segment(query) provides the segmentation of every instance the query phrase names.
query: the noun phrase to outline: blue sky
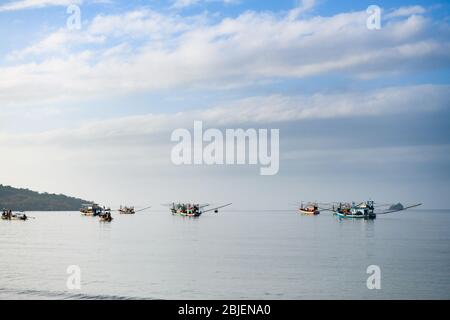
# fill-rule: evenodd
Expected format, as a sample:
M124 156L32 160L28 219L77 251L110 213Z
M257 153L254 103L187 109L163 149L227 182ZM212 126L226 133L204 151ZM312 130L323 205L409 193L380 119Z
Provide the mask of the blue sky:
M447 207L446 196L450 191L450 113L450 46L449 3L445 1L341 1L315 0L257 1L190 0L179 1L9 0L0 3L0 151L10 156L1 160L0 182L44 191L65 193L113 205L115 201L141 203L191 199L197 201L232 201L242 208L257 200L261 207L285 207L296 200L363 200L369 197L382 201L424 202L429 207ZM260 177L255 167L175 167L170 161L170 131L180 127L191 128L194 120L202 120L212 128L279 128L281 133L281 172L275 177ZM366 8L374 3L382 8L382 30L368 30ZM66 8L76 2L81 11L81 30L68 30ZM107 188L86 189L86 179L102 180ZM193 180L190 189L183 186Z

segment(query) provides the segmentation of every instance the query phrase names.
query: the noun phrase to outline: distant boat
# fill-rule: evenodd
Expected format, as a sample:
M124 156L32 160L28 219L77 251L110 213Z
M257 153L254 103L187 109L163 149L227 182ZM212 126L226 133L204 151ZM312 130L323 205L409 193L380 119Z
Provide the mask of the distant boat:
M113 218L111 214L111 210L109 209L104 209L104 210L99 217L100 217L100 222L110 222L114 219Z
M308 203L305 207L303 203L301 203L301 205L299 209L299 212L304 215L315 216L315 215L319 215L320 213L317 203Z
M341 218L360 219L376 219L377 215L387 214L392 213L398 212L417 207L423 204L417 204L405 207L401 203L390 205L388 210L375 211L376 206L374 201L370 200L359 204L352 203L351 205L347 204L339 203L339 206L336 208L333 204L333 208L330 210L337 216ZM379 205L378 207L383 206L385 205Z
M10 210L3 210L1 217L2 220L17 221L17 220L24 221L28 220L28 218L26 214L24 213L14 213Z
M341 218L360 219L375 219L376 215L374 212L374 201L368 201L358 204L352 203L352 205L340 203L338 207L334 210L334 214Z
M202 209L209 205L189 204L184 204L179 203L177 204L173 203L171 209L170 209L172 214L175 215L187 217L198 217L202 215L203 214Z
M100 218L100 222L112 222L113 219L115 219L111 216L101 216Z
M90 203L92 204L84 204L80 210L81 214L85 216L97 216L101 215L104 209L98 205L94 203Z
M119 209L116 210L116 209L110 211L119 212L119 214L132 215L137 214L135 213L141 212L147 210L151 208L151 206L150 206L143 208L136 209L134 206L123 206L121 205Z
M120 214L135 214L136 212L134 207L130 207L124 206L123 208L121 205L119 210L118 210Z
M204 209L211 206L207 204L202 205L198 204L172 203L164 206L170 206L170 212L174 215L186 217L200 217L203 213L210 212L214 211L212 212L218 213L220 209L231 205L231 203L210 209L206 210Z

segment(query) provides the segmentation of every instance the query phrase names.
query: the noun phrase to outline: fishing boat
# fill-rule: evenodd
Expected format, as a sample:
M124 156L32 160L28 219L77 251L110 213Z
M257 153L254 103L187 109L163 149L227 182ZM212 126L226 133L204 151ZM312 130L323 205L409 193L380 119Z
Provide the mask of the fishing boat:
M2 220L15 221L24 221L28 220L28 217L24 214L22 215L14 215L10 217L6 217L2 216L1 218Z
M198 204L182 204L178 203L180 204L173 204L171 211L172 214L175 215L187 217L199 217L203 213L201 210L202 207Z
M347 204L340 203L338 207L334 210L334 214L340 218L359 219L375 219L376 215L374 212L374 201L368 201L358 204L352 203L351 205Z
M134 207L130 207L124 206L123 208L121 205L118 211L121 214L135 214L136 212Z
M110 211L117 212L120 214L131 215L137 214L135 213L141 212L147 210L151 208L151 206L146 207L142 208L137 208L133 206L123 206L121 205L119 209L114 209Z
M100 222L112 222L113 218L111 214L111 210L109 209L105 209L99 217Z
M113 218L114 217L108 216L110 217L105 217L101 216L100 218L100 222L112 222Z
M357 204L354 201L352 204L344 203L340 203L336 208L333 204L333 208L331 210L334 214L340 218L349 219L362 219L369 220L376 219L377 215L387 214L402 211L420 206L423 204L417 204L406 207L399 203L394 205L381 205L375 206L375 202L371 200ZM382 207L383 206L388 206L390 207L386 210L375 209L378 207Z
M17 221L25 221L29 219L25 213L14 213L10 210L3 210L1 217L2 220Z
M321 214L320 213L317 203L308 203L305 207L303 203L301 203L301 205L299 209L299 212L303 215L313 216Z
M205 210L206 208L210 206L209 204L205 204L201 205L200 204L182 203L173 203L169 205L170 207L170 211L173 215L187 217L199 217L203 214L207 212L213 212L218 213L220 209L231 205L231 203L213 208Z
M80 210L81 214L85 216L97 216L101 215L104 209L98 205L94 203L90 203L92 204L84 204Z

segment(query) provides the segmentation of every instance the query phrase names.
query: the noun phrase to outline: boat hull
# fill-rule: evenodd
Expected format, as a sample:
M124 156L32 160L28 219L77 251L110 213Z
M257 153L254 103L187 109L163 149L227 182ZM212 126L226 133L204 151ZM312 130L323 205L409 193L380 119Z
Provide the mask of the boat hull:
M198 213L190 213L178 211L173 211L172 209L172 215L176 216L189 217L197 217L201 216L202 213L196 212Z
M1 218L2 220L11 221L25 221L28 219L23 217L18 217L14 216L9 218L10 217L6 217L2 216Z
M95 213L89 212L81 212L81 215L85 216L94 217L100 215Z
M363 219L367 220L376 219L376 215L374 214L366 214L368 215L360 214L356 214L336 212L334 214L340 218L349 219Z
M320 213L321 212L317 210L315 211L310 211L299 209L299 213L303 215L312 216L319 215Z

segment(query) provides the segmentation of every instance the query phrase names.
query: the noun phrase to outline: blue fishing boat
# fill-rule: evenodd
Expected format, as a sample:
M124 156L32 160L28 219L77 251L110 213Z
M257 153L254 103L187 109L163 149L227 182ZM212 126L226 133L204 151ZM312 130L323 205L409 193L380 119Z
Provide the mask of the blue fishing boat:
M352 205L340 203L338 207L333 209L334 214L341 218L360 219L376 219L376 214L374 211L374 201L367 201L356 205L353 201Z
M375 210L376 206L374 201L371 200L357 204L354 201L352 204L344 203L339 203L336 208L335 204L331 210L334 214L340 218L359 219L365 219L367 220L372 219L376 219L377 215L382 214L387 214L402 211L420 206L422 204L417 204L405 207L400 203L393 205L389 205L389 208L386 210ZM386 205L381 205L377 207L385 206Z

